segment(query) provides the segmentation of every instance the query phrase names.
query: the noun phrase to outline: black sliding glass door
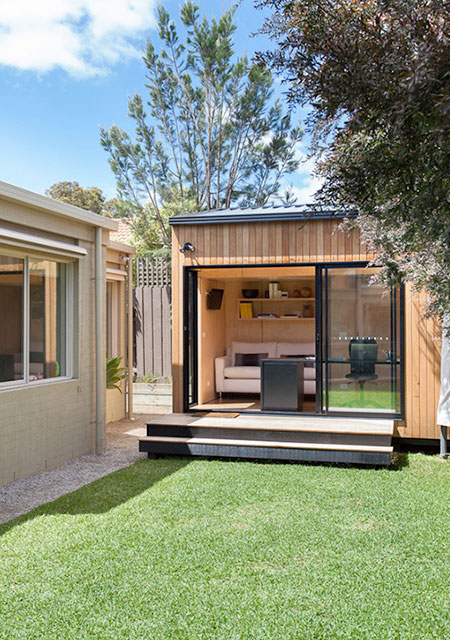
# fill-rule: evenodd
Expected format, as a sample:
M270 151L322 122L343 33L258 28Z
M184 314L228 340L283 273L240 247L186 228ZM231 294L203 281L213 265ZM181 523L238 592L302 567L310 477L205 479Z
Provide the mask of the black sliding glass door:
M198 307L197 303L198 297L198 280L196 271L189 270L185 270L184 277L184 310L183 308L184 322L183 326L184 332L184 348L183 359L184 409L185 411L198 402L198 363L197 332L198 320L197 322Z
M376 269L363 267L328 267L318 267L322 294L318 306L317 338L318 342L318 409L326 413L401 414L401 376L401 294L399 288L391 289L371 281Z

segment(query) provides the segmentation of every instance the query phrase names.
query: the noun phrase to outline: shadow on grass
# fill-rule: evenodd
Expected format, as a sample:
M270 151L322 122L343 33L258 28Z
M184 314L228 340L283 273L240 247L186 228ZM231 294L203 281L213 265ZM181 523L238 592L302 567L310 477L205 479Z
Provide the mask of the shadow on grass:
M160 458L162 459L141 460L125 468L98 479L86 485L51 502L42 505L25 514L5 523L0 526L0 537L14 527L34 518L49 515L62 515L99 514L108 512L147 490L157 483L188 465L192 459L181 457Z
M398 471L409 466L409 457L407 453L401 453L396 451L392 455L391 462L388 468L389 470Z

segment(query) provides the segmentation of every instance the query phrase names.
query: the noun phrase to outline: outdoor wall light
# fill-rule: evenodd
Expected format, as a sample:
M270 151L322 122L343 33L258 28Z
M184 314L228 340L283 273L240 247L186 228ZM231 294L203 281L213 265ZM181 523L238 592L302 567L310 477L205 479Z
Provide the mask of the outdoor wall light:
M183 253L187 252L185 251L195 252L195 247L189 242L185 242L183 246L180 248L180 252Z

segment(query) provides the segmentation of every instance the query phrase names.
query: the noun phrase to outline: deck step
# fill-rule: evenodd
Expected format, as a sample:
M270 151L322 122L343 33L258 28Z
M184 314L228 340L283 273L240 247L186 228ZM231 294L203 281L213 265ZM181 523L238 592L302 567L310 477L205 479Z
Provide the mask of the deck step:
M148 453L149 457L157 455L169 455L192 456L270 460L303 462L312 463L341 463L361 465L384 466L390 464L391 456L390 451L359 451L294 448L272 447L261 446L253 447L238 445L203 444L188 442L165 442L157 439L153 441L140 440L139 450Z
M205 417L188 414L173 414L155 417L147 425L147 436L139 439L139 450L151 455L184 455L289 460L312 462L326 462L358 464L389 465L392 449L391 443L394 424L392 420L365 420L361 419L256 415L239 415L233 418L215 417Z
M353 451L366 451L384 453L392 453L392 446L380 445L376 446L372 445L314 443L308 442L265 441L253 440L237 440L217 438L206 438L194 437L188 438L182 437L144 436L140 438L140 442L161 442L187 444L222 445L232 446L255 447L264 447L300 449L342 450Z
M241 414L234 418L205 417L188 414L170 414L162 416L156 416L146 424L156 427L207 427L213 429L237 429L258 430L331 433L386 435L393 436L394 421L389 419L372 419L321 417L249 415Z
M287 430L259 429L254 428L250 429L243 427L236 426L232 428L223 427L195 426L157 425L150 422L147 426L147 436L162 438L166 437L189 438L205 438L241 441L248 440L262 442L305 443L318 444L373 445L387 446L391 444L391 435L368 433L361 434L295 430L291 429Z

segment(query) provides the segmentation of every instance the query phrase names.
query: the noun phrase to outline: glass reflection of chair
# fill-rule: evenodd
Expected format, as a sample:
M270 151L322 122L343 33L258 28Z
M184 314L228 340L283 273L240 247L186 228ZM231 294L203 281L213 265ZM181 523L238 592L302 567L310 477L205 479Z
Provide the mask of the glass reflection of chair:
M364 397L364 386L367 381L375 384L375 380L379 378L375 371L375 365L377 360L378 346L376 342L373 338L366 338L358 339L351 339L349 346L350 364L350 373L346 374L346 378L352 381L359 383L360 393L359 401L362 405Z

